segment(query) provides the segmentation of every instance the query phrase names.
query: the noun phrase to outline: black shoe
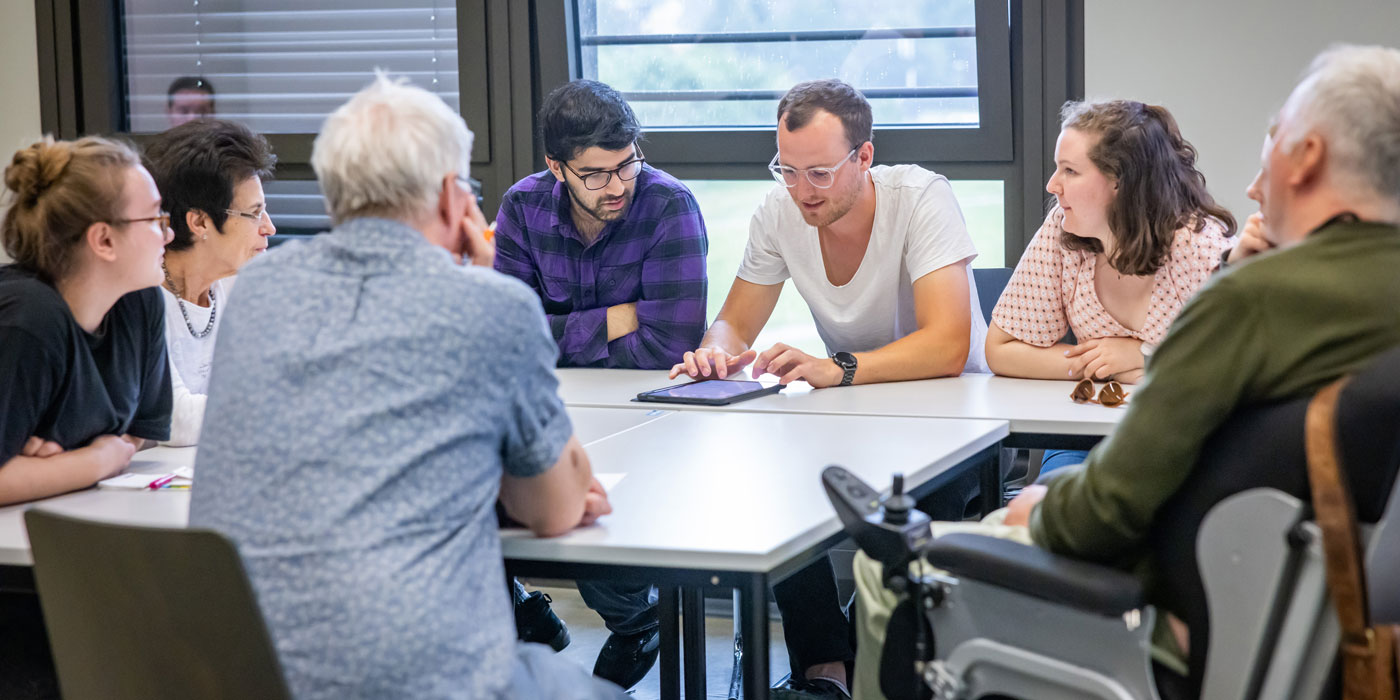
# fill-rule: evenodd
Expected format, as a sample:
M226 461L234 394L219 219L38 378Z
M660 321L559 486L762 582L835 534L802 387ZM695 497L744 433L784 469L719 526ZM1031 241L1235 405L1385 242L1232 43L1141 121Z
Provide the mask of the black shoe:
M848 700L851 696L838 685L826 679L798 679L788 678L786 682L771 689L770 698L774 700Z
M655 663L659 655L659 627L631 635L611 634L599 653L593 671L593 675L612 682L625 690L629 689L643 679Z
M561 651L569 645L571 640L567 626L560 620L550 607L552 600L547 594L537 591L528 594L522 601L516 603L514 611L518 637L522 641L546 644L556 651Z

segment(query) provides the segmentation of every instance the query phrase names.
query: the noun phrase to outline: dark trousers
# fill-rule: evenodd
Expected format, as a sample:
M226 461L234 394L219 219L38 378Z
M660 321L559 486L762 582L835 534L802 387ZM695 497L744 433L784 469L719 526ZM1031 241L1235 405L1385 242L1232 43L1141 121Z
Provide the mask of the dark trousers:
M855 657L853 630L838 594L834 573L829 557L822 557L773 587L773 594L781 614L783 628L793 678L804 678L806 669L814 665L831 662L844 662L849 668Z
M839 599L834 573L828 558L823 557L773 587L773 593L782 615L783 628L794 676L801 678L809 666L833 661L852 662L854 658L853 629ZM610 632L621 635L635 634L658 626L657 589L652 585L580 580L576 583L584 602L601 617Z
M658 594L656 587L649 584L636 584L607 581L596 581L578 580L577 585L580 595L587 606L599 614L610 632L620 635L633 635L659 627L659 619L657 606Z

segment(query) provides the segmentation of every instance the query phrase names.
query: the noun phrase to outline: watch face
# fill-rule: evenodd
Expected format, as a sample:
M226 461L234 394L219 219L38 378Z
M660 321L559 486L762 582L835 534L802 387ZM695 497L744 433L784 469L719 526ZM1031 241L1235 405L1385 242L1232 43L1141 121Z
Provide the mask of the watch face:
M845 352L838 352L833 355L834 362L844 369L854 369L857 364L856 358L851 353Z

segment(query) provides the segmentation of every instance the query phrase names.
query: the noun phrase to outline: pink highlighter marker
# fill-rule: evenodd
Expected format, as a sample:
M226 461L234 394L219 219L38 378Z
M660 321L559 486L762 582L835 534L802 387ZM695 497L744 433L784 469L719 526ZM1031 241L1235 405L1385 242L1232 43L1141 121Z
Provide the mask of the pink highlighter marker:
M149 489L154 490L158 490L164 487L176 478L176 475L172 473L159 478L151 482L148 486Z

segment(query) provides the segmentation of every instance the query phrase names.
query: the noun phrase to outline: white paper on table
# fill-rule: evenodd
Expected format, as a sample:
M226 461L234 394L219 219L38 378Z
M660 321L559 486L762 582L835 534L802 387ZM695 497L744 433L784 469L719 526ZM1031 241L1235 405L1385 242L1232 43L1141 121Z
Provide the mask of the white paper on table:
M610 491L625 478L626 473L595 473L594 475L603 487L605 491Z
M100 481L99 486L103 488L130 489L140 490L149 488L150 484L169 476L175 477L167 483L185 486L191 485L195 473L192 467L181 466L168 473L124 473L114 477Z

